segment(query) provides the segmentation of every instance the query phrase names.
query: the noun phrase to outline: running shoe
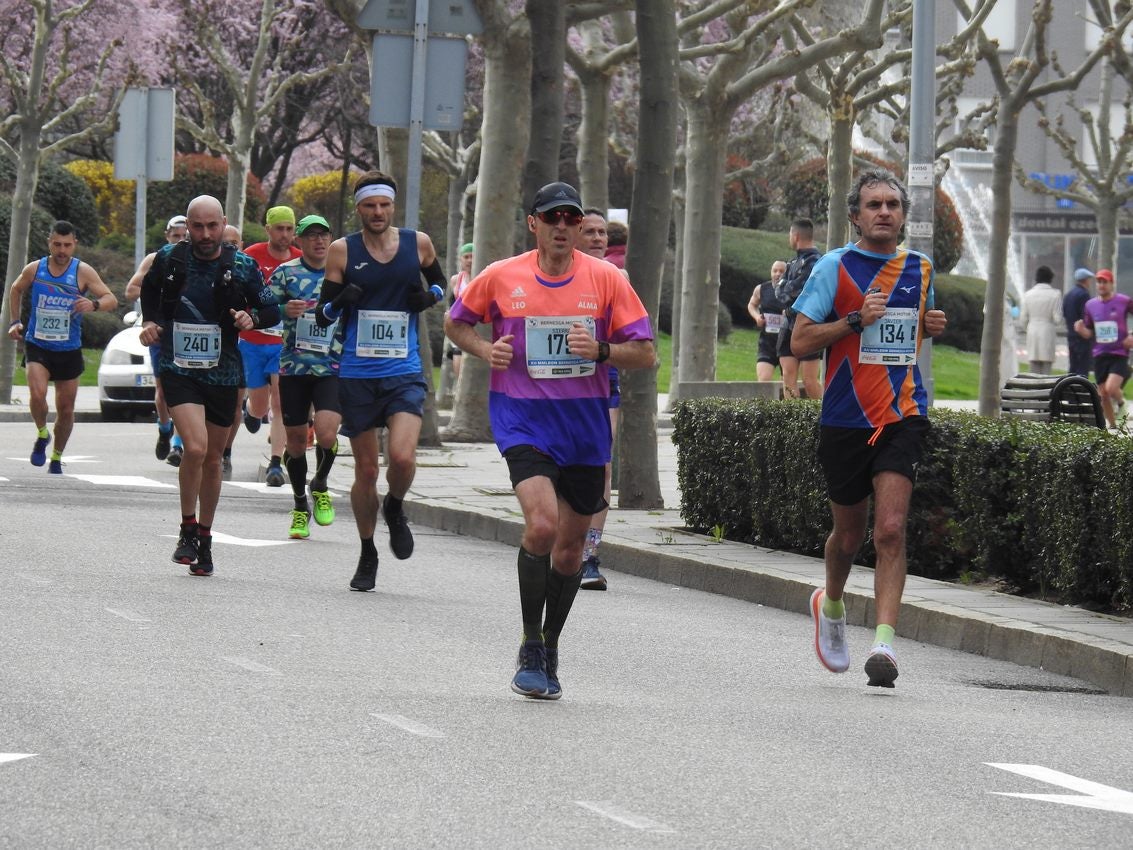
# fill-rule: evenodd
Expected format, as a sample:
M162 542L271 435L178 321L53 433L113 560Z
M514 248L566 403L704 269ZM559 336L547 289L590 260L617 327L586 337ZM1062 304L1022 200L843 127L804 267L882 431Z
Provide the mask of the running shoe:
M336 515L334 510L329 492L325 491L318 491L311 489L311 496L314 503L314 518L317 524L321 526L329 526L334 522Z
M300 510L292 510L290 515L291 517L291 524L288 536L292 539L305 539L309 538L309 520L310 516L308 512Z
M230 455L222 455L222 480L231 480L233 468L231 457Z
M812 594L810 600L810 609L815 628L814 635L814 647L819 660L830 672L841 673L848 669L850 660L846 636L846 624L845 617L834 619L825 616L822 611L822 606L825 595L824 589L818 588Z
M48 470L50 474L54 474L59 475L63 474L63 464L61 460L52 459L49 464Z
M157 442L155 448L155 456L158 461L164 461L168 457L170 450L170 445L173 433L172 425L167 429L163 429L159 424L159 432Z
M597 556L592 555L583 561L583 571L580 588L583 589L603 591L607 590L607 579L599 572L600 561Z
M378 559L377 555L370 558L363 554L359 559L356 572L350 583L351 590L368 591L373 590L376 584L376 577L378 570Z
M383 501L382 511L390 536L389 543L395 557L401 560L407 559L412 555L414 547L414 539L403 509L399 509L397 513L392 516L387 510L389 495Z
M212 575L214 566L211 551L211 545L212 539L210 536L199 538L199 544L197 561L188 568L191 575L207 577Z
M195 526L188 526L182 525L180 531L177 547L172 557L173 562L187 565L195 563L198 559L199 545L199 540Z
M41 467L45 465L47 461L46 449L52 439L50 435L46 437L36 437L30 457L30 461L33 466Z
M267 471L265 481L267 486L272 487L282 487L285 482L283 471L279 464L272 464Z
M544 698L550 700L556 700L562 697L562 691L560 682L557 675L559 655L558 648L546 647L546 672L548 684L547 694Z
M180 466L183 458L183 447L179 445L172 445L166 461L167 463L175 468Z
M242 405L242 411L243 423L245 427L249 432L254 434L258 432L262 424L262 419L259 417L255 417L250 414L247 407L247 401L246 398Z
M867 686L893 688L895 679L899 676L895 655L892 646L882 643L878 643L872 648L865 664L865 671L868 677Z
M543 642L538 640L529 640L522 644L517 658L516 671L511 683L511 688L514 692L530 698L546 699L549 695L549 685L547 673L547 653Z

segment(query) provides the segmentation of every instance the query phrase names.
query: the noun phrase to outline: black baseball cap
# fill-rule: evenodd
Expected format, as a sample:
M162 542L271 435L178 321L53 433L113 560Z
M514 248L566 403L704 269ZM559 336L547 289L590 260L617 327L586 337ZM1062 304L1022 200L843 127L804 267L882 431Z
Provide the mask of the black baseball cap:
M569 207L576 209L580 215L584 213L579 194L573 186L563 182L554 182L544 186L537 191L532 206L532 213L535 214L558 208Z

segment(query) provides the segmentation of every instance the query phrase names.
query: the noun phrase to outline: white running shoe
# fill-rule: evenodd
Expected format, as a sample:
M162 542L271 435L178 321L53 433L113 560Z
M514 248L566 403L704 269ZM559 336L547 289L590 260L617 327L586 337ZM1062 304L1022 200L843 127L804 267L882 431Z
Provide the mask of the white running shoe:
M870 654L865 664L865 671L868 677L867 686L893 688L895 679L899 676L895 655L892 646L882 643L878 643L871 649Z
M846 634L846 624L845 617L834 619L825 616L822 611L822 606L825 595L824 589L820 588L814 591L810 599L810 611L815 624L814 647L819 660L830 672L841 673L847 670L850 662Z

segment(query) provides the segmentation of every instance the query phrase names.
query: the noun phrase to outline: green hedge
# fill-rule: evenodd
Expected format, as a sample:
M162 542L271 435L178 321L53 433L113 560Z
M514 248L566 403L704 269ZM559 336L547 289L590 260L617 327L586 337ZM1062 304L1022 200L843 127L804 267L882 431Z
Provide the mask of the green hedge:
M1117 610L1133 606L1133 442L1093 428L1062 424L985 419L969 413L934 409L929 416L933 424L913 495L908 532L909 572L948 581L972 574L994 575L1018 593L1047 595L1076 604ZM807 401L731 401L710 399L679 402L673 416L683 519L689 527L704 531L723 524L726 538L820 557L831 524L824 480L816 459L819 404ZM875 554L868 539L857 562L873 566Z

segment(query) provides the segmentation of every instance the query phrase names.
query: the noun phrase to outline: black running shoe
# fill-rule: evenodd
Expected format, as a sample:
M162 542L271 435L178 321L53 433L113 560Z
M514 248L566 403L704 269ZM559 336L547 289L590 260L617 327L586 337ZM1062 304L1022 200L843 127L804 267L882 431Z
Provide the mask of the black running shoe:
M197 559L195 564L190 565L189 571L190 575L207 577L212 575L213 571L213 561L211 551L211 547L212 537L205 537L199 538Z
M190 526L182 525L180 531L177 547L172 557L173 562L185 565L195 564L198 559L199 541L196 526Z
M242 406L243 422L246 429L253 434L258 432L262 424L262 419L251 415L247 408L246 399Z
M162 430L159 425L159 433L155 449L155 456L158 461L165 461L170 452L170 447L173 431L171 426L168 430Z
M351 589L357 591L370 591L375 588L378 569L378 556L369 557L362 555L359 559L356 572L350 583Z
M388 528L390 537L389 541L390 547L397 559L402 560L408 559L412 555L414 548L414 539L407 519L403 510L399 509L396 514L391 514L388 510L388 495L383 501L382 512Z
M175 468L180 466L183 458L183 447L176 445L171 447L170 451L166 459L167 463Z

